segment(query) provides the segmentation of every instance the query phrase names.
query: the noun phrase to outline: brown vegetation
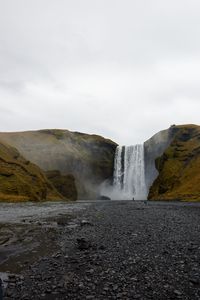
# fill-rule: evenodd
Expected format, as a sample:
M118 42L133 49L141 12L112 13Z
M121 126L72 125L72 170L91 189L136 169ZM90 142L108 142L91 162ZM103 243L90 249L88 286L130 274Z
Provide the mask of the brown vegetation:
M172 142L166 150L161 157L157 158L156 163L157 170L159 171L159 176L155 181L150 189L149 196L149 200L181 200L200 201L200 126L194 125L184 125L180 126L174 126L173 131L174 137Z
M56 190L47 179L45 175L40 168L33 164L29 161L23 158L18 151L18 150L4 143L0 142L0 201L28 201L55 200L59 200L64 199Z
M56 170L54 171L48 171L47 170L46 175L48 179L53 185L56 189L62 195L66 198L73 201L76 200L77 200L77 191L75 183L75 179L73 175L70 174L66 175L61 175L60 171L56 171Z

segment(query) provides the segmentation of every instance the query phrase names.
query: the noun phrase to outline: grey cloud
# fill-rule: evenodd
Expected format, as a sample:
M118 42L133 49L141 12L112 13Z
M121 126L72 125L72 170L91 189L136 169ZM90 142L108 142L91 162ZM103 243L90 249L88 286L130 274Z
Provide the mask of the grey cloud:
M100 134L113 139L119 143L126 144L142 142L157 131L169 126L174 123L199 123L198 111L200 111L200 21L199 17L200 5L199 0L171 0L167 1L147 0L72 0L28 0L1 0L0 5L0 105L1 125L0 130L21 130L57 127Z

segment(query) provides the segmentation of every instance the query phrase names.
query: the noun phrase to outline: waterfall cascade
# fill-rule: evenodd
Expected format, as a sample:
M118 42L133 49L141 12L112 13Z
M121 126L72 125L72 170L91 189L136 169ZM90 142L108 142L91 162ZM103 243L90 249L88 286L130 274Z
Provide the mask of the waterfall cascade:
M147 190L145 180L145 174L144 151L144 145L137 145L133 146L121 146L117 147L115 156L114 171L114 177L113 182L115 193L115 198L123 200L132 200L133 198L136 200L145 200L147 197Z

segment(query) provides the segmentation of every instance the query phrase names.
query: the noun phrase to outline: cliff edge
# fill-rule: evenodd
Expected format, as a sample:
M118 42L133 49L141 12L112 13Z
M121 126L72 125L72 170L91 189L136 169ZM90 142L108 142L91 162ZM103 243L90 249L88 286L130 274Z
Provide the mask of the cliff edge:
M182 125L180 126L171 126L171 142L162 155L155 160L156 168L158 172L158 176L150 188L148 200L177 200L200 201L200 131L200 126L194 125Z

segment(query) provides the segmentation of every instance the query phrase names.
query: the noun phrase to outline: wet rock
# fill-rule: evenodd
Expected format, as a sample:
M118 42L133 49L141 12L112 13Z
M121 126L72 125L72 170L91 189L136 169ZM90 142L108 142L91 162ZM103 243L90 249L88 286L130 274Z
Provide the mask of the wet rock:
M119 288L118 285L115 285L111 288L115 291Z
M91 270L86 271L86 273L93 274L94 273L94 269L89 269Z
M105 250L107 248L103 245L101 245L100 247L99 245L99 250Z
M81 226L87 226L85 225L92 226L93 225L90 221L86 220L82 220L80 223Z
M93 295L87 295L86 298L86 300L90 300L95 299L95 296Z
M85 288L84 287L84 285L81 281L81 283L79 283L78 287L81 289Z
M61 218L63 219L59 219L57 222L57 225L60 226L67 226L69 222L70 221L66 218Z
M7 289L5 295L7 297L12 297L13 295L13 291L11 289ZM3 293L2 295L2 300L3 298Z
M59 258L63 256L62 255L61 253L57 253L55 256L55 258Z
M92 246L93 245L89 242L91 241L89 241L84 238L77 238L78 249L81 250L87 250L91 248Z
M179 297L182 296L182 292L178 290L174 290L174 294Z
M199 285L200 283L200 278L198 277L193 277L195 278L191 278L190 281L193 285Z
M107 196L101 195L99 198L99 200L110 200L112 199Z

